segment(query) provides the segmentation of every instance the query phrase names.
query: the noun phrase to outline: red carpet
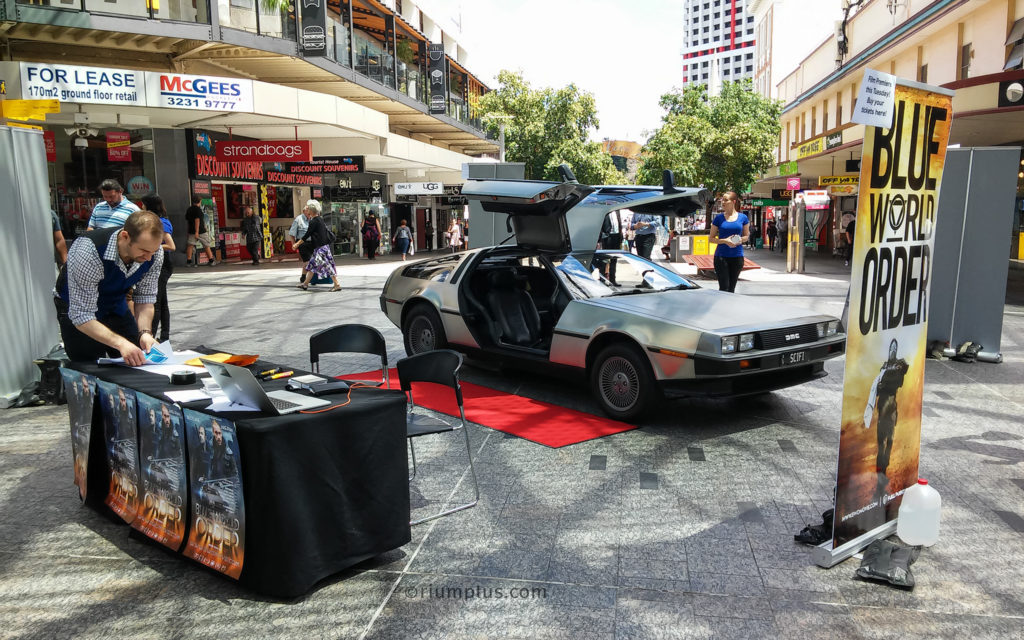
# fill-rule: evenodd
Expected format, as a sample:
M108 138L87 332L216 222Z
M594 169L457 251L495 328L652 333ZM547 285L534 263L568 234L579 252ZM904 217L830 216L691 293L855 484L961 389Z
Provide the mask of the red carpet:
M462 381L464 409L468 421L554 448L565 446L634 429L633 425L535 400ZM417 404L428 409L458 417L458 408L453 394L449 388L429 383L413 383L413 395ZM344 379L381 380L380 371L339 376ZM399 389L397 369L390 369L390 388Z

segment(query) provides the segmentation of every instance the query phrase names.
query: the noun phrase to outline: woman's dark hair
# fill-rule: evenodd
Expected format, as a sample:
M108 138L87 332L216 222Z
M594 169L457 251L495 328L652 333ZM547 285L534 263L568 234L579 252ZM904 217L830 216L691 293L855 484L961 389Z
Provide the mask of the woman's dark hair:
M158 195L152 194L141 197L141 200L145 206L146 210L153 212L159 217L166 217L166 210L162 198Z

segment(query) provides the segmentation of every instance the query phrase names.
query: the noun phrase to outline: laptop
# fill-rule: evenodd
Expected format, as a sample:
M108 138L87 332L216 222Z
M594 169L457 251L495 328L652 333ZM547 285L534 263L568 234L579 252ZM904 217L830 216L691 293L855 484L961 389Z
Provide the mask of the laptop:
M280 415L327 406L332 403L328 400L282 390L267 393L253 374L247 368L201 359L204 365L229 399L234 403L251 407L270 414Z

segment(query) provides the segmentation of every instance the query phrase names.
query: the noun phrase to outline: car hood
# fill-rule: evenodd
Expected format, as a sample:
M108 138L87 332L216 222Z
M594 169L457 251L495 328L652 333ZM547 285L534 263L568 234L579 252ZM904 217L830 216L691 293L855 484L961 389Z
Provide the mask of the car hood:
M628 313L634 313L653 318L669 323L682 325L712 332L735 333L755 324L760 331L767 328L789 326L834 318L816 313L800 307L708 289L676 290L653 293L614 296L589 299L587 304Z
M484 211L508 214L508 228L515 234L517 245L524 248L551 252L592 251L598 243L603 223L610 212L627 209L635 213L646 213L659 216L684 215L703 208L711 198L709 190L694 188L675 188L669 181L663 187L645 186L588 186L573 182L510 180L469 180L462 186L462 196L480 201Z

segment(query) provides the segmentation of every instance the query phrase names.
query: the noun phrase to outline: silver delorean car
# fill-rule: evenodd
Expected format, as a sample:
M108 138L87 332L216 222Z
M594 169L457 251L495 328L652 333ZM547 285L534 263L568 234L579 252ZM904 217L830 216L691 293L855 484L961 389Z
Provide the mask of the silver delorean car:
M578 183L566 169L563 182L515 180L468 180L461 195L479 201L484 211L506 216L510 236L500 245L426 259L396 270L388 279L379 298L383 312L402 330L408 355L443 348L560 375L567 370L586 374L593 396L608 415L621 420L632 420L655 406L661 396L724 396L757 393L793 386L826 375L823 361L843 354L846 340L837 318L766 300L704 288L672 270L626 251L595 249L607 218L620 221L624 213L679 216L703 209L712 196L706 189L676 188L668 171L662 186L589 186Z

